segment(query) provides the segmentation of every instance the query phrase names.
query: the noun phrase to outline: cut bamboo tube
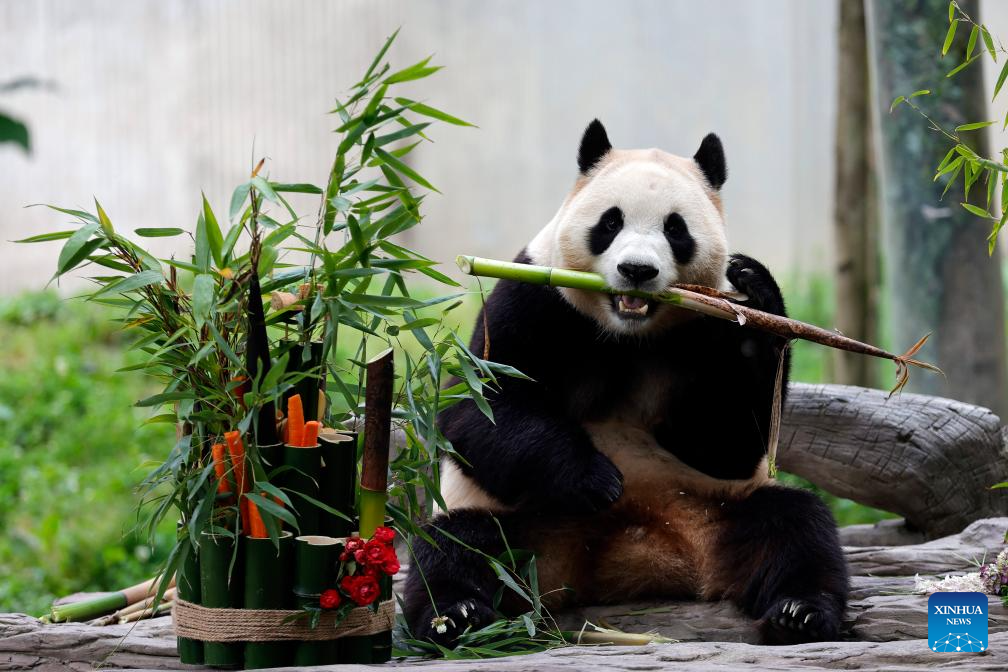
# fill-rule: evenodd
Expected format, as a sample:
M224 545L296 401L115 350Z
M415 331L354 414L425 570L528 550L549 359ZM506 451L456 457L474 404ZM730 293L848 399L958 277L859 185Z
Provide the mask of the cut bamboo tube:
M198 546L190 548L177 577L178 586L177 591L179 598L193 604L202 604L200 583L199 560ZM178 637L177 642L177 649L181 662L188 664L203 665L203 642L192 638Z
M288 491L295 509L300 533L304 535L314 535L320 532L320 509L304 496L317 500L320 498L319 485L321 474L321 447L317 444L309 447L285 445L283 451L283 464L291 468L279 475L281 487Z
M242 608L244 581L242 553L238 553L232 569L232 561L235 551L235 538L202 532L200 544L200 570L202 606L210 608ZM224 643L206 641L204 645L204 663L209 666L222 667L241 667L243 662L243 643Z
M245 553L244 609L293 609L295 604L292 586L294 539L290 532L283 532L278 540L279 549L269 538L243 537ZM246 642L244 646L244 663L246 669L252 669L287 666L293 662L294 646L291 642L277 641L273 642Z
M367 375L365 395L365 421L361 476L360 517L360 535L365 538L370 538L376 528L382 524L385 518L392 408L393 403L394 365L393 351L389 349L376 356L367 363Z
M309 606L318 607L320 595L324 590L334 587L336 582L335 567L341 547L339 540L331 537L318 535L297 536L295 547L294 594L298 608ZM295 647L293 665L298 666L334 664L339 662L339 647L337 639L327 641L306 641L298 642Z
M634 290L618 290L610 287L602 276L594 273L460 255L456 260L459 268L466 274L504 279L521 282L636 297L660 301L681 308L771 333L788 340L800 339L843 350L890 360L897 365L897 380L892 392L897 392L905 385L909 377L909 367L913 366L941 373L937 366L912 358L929 337L924 337L900 356L827 329L732 302L727 296L710 288L695 286L674 286L658 294Z
M319 436L322 464L320 493L322 501L330 507L344 514L346 519L327 513L322 513L320 526L322 534L335 537L346 537L353 531L356 514L356 483L357 465L356 434L343 434L330 430L324 430Z

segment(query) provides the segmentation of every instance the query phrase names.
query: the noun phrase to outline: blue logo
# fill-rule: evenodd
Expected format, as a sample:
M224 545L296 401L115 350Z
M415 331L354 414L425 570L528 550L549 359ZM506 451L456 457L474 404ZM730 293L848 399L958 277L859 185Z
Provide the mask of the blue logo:
M929 646L933 652L981 652L987 650L988 638L988 600L986 595L976 592L937 592L930 596L928 602L928 628Z

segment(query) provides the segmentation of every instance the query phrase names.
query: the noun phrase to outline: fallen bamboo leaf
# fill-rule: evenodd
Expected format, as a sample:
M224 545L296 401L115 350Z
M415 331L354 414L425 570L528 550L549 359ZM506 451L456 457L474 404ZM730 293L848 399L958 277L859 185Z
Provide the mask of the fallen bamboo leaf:
M903 389L909 379L909 367L913 366L944 374L937 366L913 358L931 335L926 335L903 354L898 355L821 327L735 303L736 296L722 293L712 288L689 285L674 286L660 293L612 289L601 276L594 273L460 255L456 258L458 266L465 274L544 285L631 296L659 301L689 310L774 334L787 340L800 339L838 349L890 360L896 363L896 383L889 396Z

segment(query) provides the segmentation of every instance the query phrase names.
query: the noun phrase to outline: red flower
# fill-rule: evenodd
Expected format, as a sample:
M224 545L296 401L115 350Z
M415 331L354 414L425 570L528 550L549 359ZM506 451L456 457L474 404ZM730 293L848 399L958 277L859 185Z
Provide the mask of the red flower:
M345 562L352 558L356 559L356 553L364 547L365 541L359 537L351 537L346 540L343 551L340 556L340 561Z
M388 547L381 542L372 539L366 543L363 549L357 557L357 561L368 566L379 566L383 564L387 553Z
M380 589L377 579L373 576L365 575L345 576L341 582L341 587L358 606L365 606L371 604L377 599Z
M374 540L386 544L391 544L395 535L395 531L390 528L381 526L376 528L371 540Z
M398 560L394 549L391 546L386 549L386 554L381 564L381 568L384 573L390 576L395 575L400 569L400 564Z
M338 589L327 589L320 595L320 605L322 609L335 609L340 605L341 599Z

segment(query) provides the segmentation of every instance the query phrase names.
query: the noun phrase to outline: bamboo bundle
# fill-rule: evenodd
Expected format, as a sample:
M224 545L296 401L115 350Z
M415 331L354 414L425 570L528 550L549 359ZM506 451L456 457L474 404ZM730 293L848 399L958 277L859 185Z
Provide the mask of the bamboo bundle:
M111 613L156 595L158 579L152 579L125 589L65 604L53 605L47 620L54 623L59 622L89 620L105 614ZM173 588L175 584L174 578L168 586Z
M728 296L711 288L692 285L674 286L658 294L633 290L617 290L609 286L601 275L593 273L459 255L456 261L462 272L471 275L504 279L533 284L562 287L655 300L709 316L730 321L777 335L787 340L801 339L838 349L890 360L897 365L896 383L891 393L900 391L909 379L909 367L913 366L941 373L937 366L912 358L927 341L929 335L922 338L903 354L897 355L821 327L735 303Z

